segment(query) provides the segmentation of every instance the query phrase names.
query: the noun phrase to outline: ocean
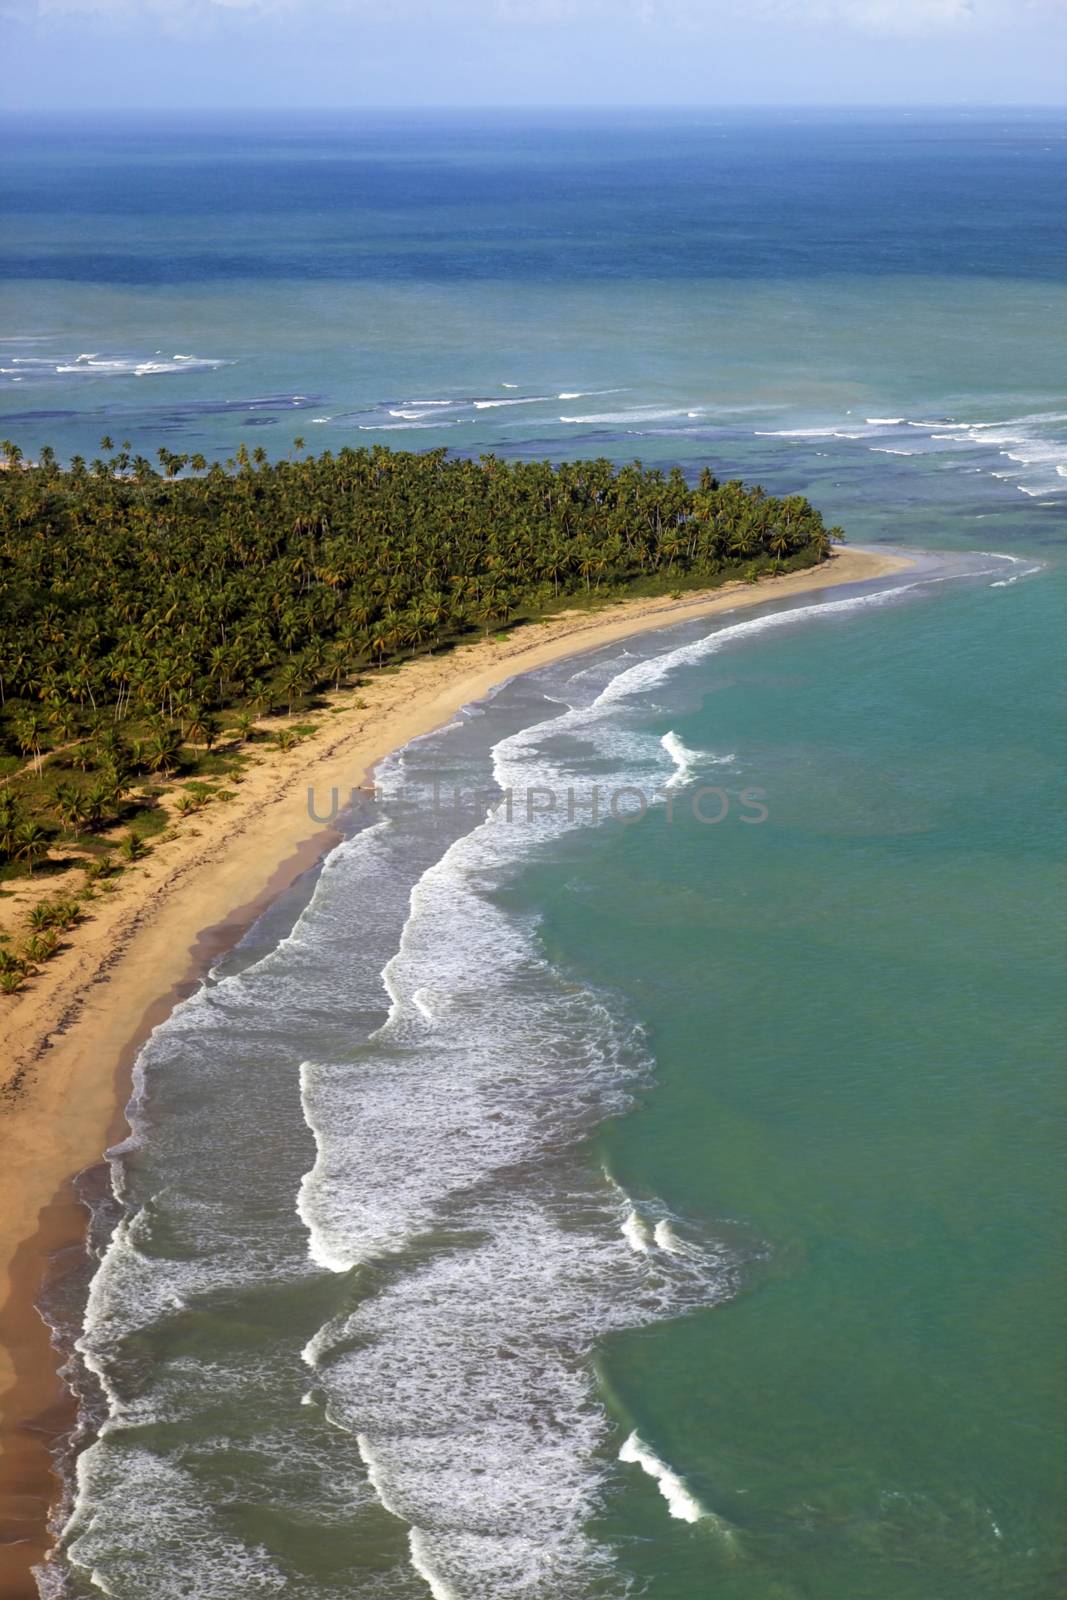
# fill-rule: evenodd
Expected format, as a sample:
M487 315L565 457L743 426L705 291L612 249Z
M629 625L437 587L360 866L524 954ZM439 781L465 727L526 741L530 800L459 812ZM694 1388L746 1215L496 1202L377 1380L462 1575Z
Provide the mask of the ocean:
M40 1571L45 1596L223 1600L254 1594L397 1600L1052 1600L1064 1582L1064 1098L1062 708L1067 395L1059 333L1067 320L1066 118L1051 114L676 113L141 120L4 122L0 430L25 449L94 456L101 436L226 459L242 441L274 453L364 445L677 464L806 494L856 542L919 551L914 568L884 580L646 634L516 679L380 767L377 799L345 820L345 841L273 907L152 1037L138 1061L128 1140L111 1153L114 1195L78 1337L94 1443L80 1456L59 1558Z

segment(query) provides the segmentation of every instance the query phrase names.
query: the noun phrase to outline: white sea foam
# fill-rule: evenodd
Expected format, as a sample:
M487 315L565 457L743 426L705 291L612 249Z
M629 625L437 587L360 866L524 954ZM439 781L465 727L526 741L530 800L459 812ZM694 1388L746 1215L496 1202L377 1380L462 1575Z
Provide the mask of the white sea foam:
M662 1218L655 1224L654 1235L654 1241L657 1247L673 1255L680 1255L685 1253L687 1246L680 1240L671 1223L668 1219Z
M103 377L144 376L193 371L211 371L234 364L230 359L177 355L167 359L128 357L104 357L94 353L82 353L74 360L47 364L56 375L99 376Z
M865 419L869 425L878 427L887 426L900 426L904 425L906 419L900 417L888 418L869 417Z
M474 409L479 410L535 404L548 402L553 397L547 396L527 396L507 399L485 399L473 401Z
M430 1563L430 1557L426 1547L427 1541L419 1529L414 1528L409 1531L409 1554L412 1568L427 1584L432 1600L462 1600L461 1596L435 1573Z
M592 1123L626 1104L630 1086L645 1070L643 1051L596 995L562 982L539 954L530 923L499 909L488 893L532 848L577 824L563 808L535 813L528 827L508 829L497 806L489 820L457 840L414 886L399 948L382 973L391 1006L387 1020L351 1060L313 1063L303 1073L304 1108L319 1151L300 1198L316 1259L336 1269L392 1257L389 1281L350 1316L322 1329L307 1349L334 1425L358 1434L384 1503L411 1527L413 1559L428 1581L471 1600L507 1595L529 1600L581 1600L609 1558L584 1531L601 1494L606 1419L594 1399L582 1354L603 1331L711 1301L728 1290L730 1265L715 1247L655 1248L654 1225L668 1220L659 1204L580 1192L577 1174L562 1178L557 1166ZM663 747L621 727L597 683L619 675L618 663L570 675L586 684L584 701L501 741L492 752L498 789L565 788L567 740L611 763L617 781L662 771Z
M860 440L872 437L869 428L859 431L837 427L814 427L806 428L775 430L753 430L753 437L827 439Z
M648 1254L650 1246L651 1234L647 1224L635 1209L630 1209L623 1221L620 1231L632 1250L642 1254Z
M281 1594L289 1585L285 1574L264 1548L230 1532L215 1506L178 1462L135 1444L104 1450L96 1443L79 1458L79 1474L92 1489L93 1504L106 1506L106 1517L94 1512L89 1504L76 1514L67 1530L69 1558L88 1575L91 1585L106 1594L126 1596L151 1592L154 1600L179 1600L192 1594L212 1600L246 1600L247 1595ZM180 1549L181 1561L172 1559Z
M560 415L559 421L566 424L589 425L618 425L622 426L688 416L685 408L666 408L642 407L607 413L576 415Z
M432 421L411 421L391 423L363 424L358 424L358 431L380 432L387 431L419 431L427 429L436 429L455 426L459 425L459 420L439 419Z
M359 1307L338 1331L337 1354L324 1353L318 1371L332 1422L357 1434L381 1502L413 1530L420 1572L466 1600L494 1600L501 1595L541 1600L581 1600L608 1566L611 1554L593 1544L586 1529L605 1488L602 1448L610 1424L594 1397L586 1356L594 1340L610 1328L634 1325L722 1296L730 1279L714 1249L686 1263L656 1262L596 1221L597 1192L575 1192L575 1177L556 1195L532 1173L441 1214L451 1239Z
M692 780L696 765L703 760L722 762L735 760L734 756L714 757L688 748L676 733L672 730L661 737L661 745L674 762L676 770L667 783L667 789L675 789L683 787Z
M402 1513L391 1503L388 1486L371 1444L367 1437L361 1433L356 1433L355 1438L357 1447L364 1462L369 1482L382 1506L394 1516L401 1517Z
M831 438L836 436L836 429L823 427L814 428L785 429L777 430L754 430L754 437L801 438Z
M559 1141L567 1127L625 1104L626 1060L632 1049L617 1032L608 1009L595 996L566 989L538 956L526 925L494 904L484 892L537 844L588 820L555 805L531 810L523 830L509 830L493 818L456 841L413 887L400 945L381 975L390 1000L389 1017L356 1059L305 1063L300 1076L305 1117L316 1138L317 1160L301 1184L298 1206L316 1263L338 1272L404 1248L413 1236L430 1225L442 1200ZM500 792L564 794L570 775L543 751L545 739L567 736L612 756L616 788L648 786L648 771L636 763L655 760L646 738L635 740L610 719L620 700L646 692L678 668L741 639L817 616L827 619L886 601L893 591L812 605L734 624L661 656L639 661L614 674L589 706L573 708L501 742L492 753ZM676 779L691 769L691 755L664 742ZM516 1018L523 1019L523 1076L514 1079ZM426 1161L410 1160L416 1140L425 1140ZM505 1119L494 1115L505 1085L509 1110Z
M624 1442L619 1452L619 1461L637 1465L655 1481L666 1502L670 1514L673 1518L695 1524L708 1514L680 1476L662 1461L634 1430Z
M930 430L929 436L932 443L959 446L968 451L993 450L1004 460L1015 464L994 474L1008 482L1026 476L1027 482L1015 486L1034 499L1063 492L1056 479L1067 476L1067 439L1063 435L1063 424L1067 419L1061 412L1029 414L999 422L955 422L946 427L945 421L933 423L910 422L908 426Z
M622 1108L633 1046L616 1028L608 1008L594 996L566 988L537 954L527 926L491 903L484 891L540 843L590 819L531 799L525 827L511 831L496 818L503 808L492 805L485 823L457 839L414 885L399 948L383 969L382 980L391 1003L388 1018L355 1061L306 1063L301 1074L304 1115L316 1138L317 1160L302 1182L298 1204L316 1262L337 1272L404 1248L414 1233L430 1225L439 1201L502 1166L558 1141L574 1120ZM615 765L616 786L654 787L662 772L662 752L648 736L636 737L578 706L500 742L493 751L495 785L501 793L564 795L569 773L544 755L543 740L566 734L598 749ZM514 1078L516 1018L521 1018L526 1043L521 1081ZM426 1139L427 1161L411 1162L412 1141ZM506 1119L495 1116L504 1084L509 1108ZM363 1204L353 1210L349 1196L360 1191Z

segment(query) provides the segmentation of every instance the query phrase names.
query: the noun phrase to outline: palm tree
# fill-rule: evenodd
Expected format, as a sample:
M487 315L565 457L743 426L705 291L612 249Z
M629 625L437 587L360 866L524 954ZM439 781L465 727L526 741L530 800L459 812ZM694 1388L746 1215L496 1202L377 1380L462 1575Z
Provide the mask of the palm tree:
M13 856L17 847L17 833L22 820L22 809L18 796L10 788L0 789L0 853L8 857Z
M41 773L41 745L46 732L46 725L40 713L30 708L22 708L17 714L14 727L15 735L20 751L26 755L32 755L35 772Z
M732 556L743 558L752 555L756 547L756 541L754 532L749 526L742 526L735 530L729 539L729 549Z
M286 698L288 714L292 714L295 701L303 692L306 685L306 671L299 661L289 661L283 669L279 681L279 686L282 693Z
M214 728L209 715L200 706L188 707L184 729L185 737L192 743L207 744L209 732Z
M87 818L85 798L81 789L76 784L64 783L57 786L53 799L53 806L61 821L77 835L80 826Z
M262 680L256 679L249 686L250 703L254 712L261 715L268 709L271 703L271 696L269 688Z
M119 847L119 851L124 860L131 862L141 859L148 853L148 847L143 839L131 829L123 838Z
M161 773L165 775L176 770L180 759L181 740L177 730L169 727L160 727L152 734L144 748L145 761L150 771Z
M48 856L49 851L49 838L45 828L32 819L21 823L16 830L14 857L25 863L31 877L35 863Z
M103 826L114 811L118 798L117 790L104 779L91 786L84 798L85 816L89 827L94 830Z
M780 528L773 533L768 543L768 550L775 556L776 567L780 568L783 558L790 553L792 545L791 539L786 531Z

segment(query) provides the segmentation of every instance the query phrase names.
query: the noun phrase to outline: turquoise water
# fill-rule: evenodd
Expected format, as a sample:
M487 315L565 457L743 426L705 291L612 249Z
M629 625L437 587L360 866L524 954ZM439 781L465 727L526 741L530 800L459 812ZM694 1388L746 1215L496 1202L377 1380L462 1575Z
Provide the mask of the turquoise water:
M737 1534L728 1545L700 1522L662 1558L662 1505L635 1473L611 1511L653 1596L1051 1596L1058 1584L1063 1501L1062 1036L1063 825L1053 764L1020 738L1020 703L1050 727L1055 721L1054 595L1034 589L1029 607L1003 607L995 625L1013 673L990 678L984 642L999 595L986 588L858 620L844 638L814 631L756 644L746 659L699 672L692 713L674 724L689 747L736 752L737 778L765 787L770 818L762 828L672 833L653 817L541 872L528 891L546 909L546 946L567 969L630 996L650 1030L659 1083L637 1114L609 1127L601 1141L607 1166L631 1194L661 1196L703 1230L720 1219L766 1250L729 1306L610 1342L601 1364L616 1410Z
M276 908L149 1042L114 1177L124 1216L94 1280L81 1341L101 1440L83 1456L62 1558L41 1574L45 1594L224 1600L253 1593L380 1600L616 1600L1052 1600L1064 1580L1063 985L1062 637L1067 396L1056 336L1066 317L1062 117L677 117L108 125L15 127L9 147L0 378L4 435L92 455L100 433L225 457L242 439L275 450L354 443L681 463L807 492L856 539L934 552L902 580L636 639L516 681L382 768L382 797L298 897Z

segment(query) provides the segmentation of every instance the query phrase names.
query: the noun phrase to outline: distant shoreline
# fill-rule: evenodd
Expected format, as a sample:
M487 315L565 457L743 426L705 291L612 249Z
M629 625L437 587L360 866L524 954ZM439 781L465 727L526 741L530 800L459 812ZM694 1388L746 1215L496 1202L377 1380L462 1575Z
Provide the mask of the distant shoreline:
M596 613L574 612L404 665L400 671L378 673L356 694L334 695L327 723L295 751L273 752L249 770L230 804L210 809L155 847L144 868L121 877L113 891L93 903L92 917L26 989L5 1000L0 1016L0 1046L7 1069L0 1096L5 1155L0 1174L0 1443L0 1592L9 1600L37 1595L30 1571L49 1545L47 1514L57 1489L48 1446L69 1428L73 1409L56 1372L56 1356L34 1304L56 1252L75 1250L84 1238L85 1213L73 1186L75 1175L100 1162L104 1149L122 1132L132 1064L147 1035L263 910L339 839L335 830L311 820L306 790L347 795L389 753L441 724L506 679L574 653L595 649L633 634L822 589L885 577L909 565L900 557L844 547L819 566L752 584L736 582L694 597L623 600Z

